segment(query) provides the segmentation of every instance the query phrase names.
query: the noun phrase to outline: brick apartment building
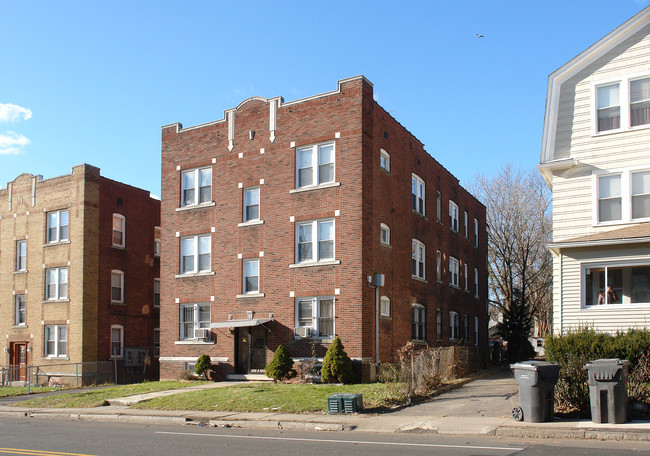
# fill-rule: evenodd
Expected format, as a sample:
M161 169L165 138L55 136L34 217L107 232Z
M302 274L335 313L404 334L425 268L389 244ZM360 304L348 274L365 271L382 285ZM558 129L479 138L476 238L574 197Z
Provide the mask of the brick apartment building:
M224 119L185 129L179 122L162 127L162 205L161 378L173 378L192 366L199 355L209 353L220 375L257 373L268 363L279 343L285 344L294 360L311 356L312 341L321 357L335 336L340 337L349 355L366 366L394 360L396 351L409 341L436 347L459 343L476 345L484 358L487 350L487 248L485 207L460 186L458 180L425 151L422 144L373 100L373 85L361 76L340 81L335 91L292 102L254 97L225 112ZM376 296L372 276L383 273L385 281L379 288L379 354L376 353Z
M130 347L146 348L153 359L153 347L157 344L159 315L159 261L155 238L160 236L160 201L151 197L149 192L102 177L98 168L86 164L73 167L71 174L45 179L38 175L22 174L0 191L0 296L0 333L5 335L5 366L13 366L9 380L27 380L27 366L42 366L30 374L30 381L47 382L52 375L56 381L93 382L102 371L109 379L113 378L113 367L117 365L119 374L144 370L141 350L129 351ZM157 365L149 366L149 377L157 376ZM71 368L74 363L84 363Z

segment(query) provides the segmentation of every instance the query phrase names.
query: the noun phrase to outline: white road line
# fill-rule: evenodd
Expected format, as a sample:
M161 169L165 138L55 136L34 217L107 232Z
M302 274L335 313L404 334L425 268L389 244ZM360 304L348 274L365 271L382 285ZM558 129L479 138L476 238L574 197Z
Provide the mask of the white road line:
M526 448L506 447L495 447L483 446L461 445L427 444L411 443L387 442L365 441L326 439L295 438L281 437L253 436L209 434L156 431L156 434L195 436L218 438L229 438L252 439L288 441L308 442L339 443L396 446L427 447L446 448L469 449L494 450L515 451L522 451Z

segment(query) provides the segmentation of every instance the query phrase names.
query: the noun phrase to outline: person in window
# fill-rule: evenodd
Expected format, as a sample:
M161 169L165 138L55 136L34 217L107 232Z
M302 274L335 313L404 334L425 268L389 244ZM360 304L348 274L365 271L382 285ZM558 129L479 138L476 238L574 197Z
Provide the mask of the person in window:
M612 285L608 285L607 288L606 293L606 297L604 291L599 294L599 297L598 304L609 304L614 303L617 301L617 297L614 291L611 286Z

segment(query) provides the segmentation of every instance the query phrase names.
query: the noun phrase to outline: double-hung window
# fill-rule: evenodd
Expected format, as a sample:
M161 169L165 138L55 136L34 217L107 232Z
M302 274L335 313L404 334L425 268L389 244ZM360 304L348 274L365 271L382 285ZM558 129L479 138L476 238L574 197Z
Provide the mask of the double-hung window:
M597 86L596 90L597 102L597 131L600 132L610 130L619 129L621 125L620 89L620 83Z
M459 287L459 262L455 257L450 257L449 262L449 284L454 287Z
M212 197L212 168L208 167L188 170L182 172L181 183L181 206L183 207L202 204L210 202Z
M650 78L646 77L640 79L630 80L630 123L631 127L650 124Z
M45 270L46 279L45 298L47 300L54 300L67 299L68 295L68 267L60 267L58 268L49 268Z
M386 316L386 317L390 316L390 299L386 296L382 296L380 299L380 315L382 316Z
M319 144L298 148L296 151L296 161L297 165L296 180L296 184L297 188L315 186L334 182L335 176L335 153L334 142Z
M650 171L631 172L632 187L631 202L632 219L641 219L650 217Z
M416 174L412 174L412 210L424 216L425 214L425 184L423 180Z
M438 308L436 314L436 337L438 341L442 341L442 312L440 308Z
M244 189L244 205L243 222L247 222L256 221L260 219L260 187L255 187L251 188Z
M442 282L442 254L440 250L439 249L436 253L436 277L438 282Z
M119 325L111 325L111 346L110 357L119 359L123 358L124 354L124 330L123 326Z
M68 210L56 211L48 212L46 217L47 221L47 243L54 243L68 240L69 222L69 214Z
M479 327L479 320L478 316L475 316L474 319L474 345L478 345Z
M479 297L479 273L477 268L475 268L474 271L474 297L477 298Z
M457 232L459 231L459 211L458 206L454 202L450 200L449 203L449 227L452 231Z
M15 326L26 325L26 313L25 294L16 294L15 297Z
M460 321L459 314L454 311L449 311L449 340L458 340L460 336Z
M211 235L199 235L181 238L181 263L180 274L187 274L207 272L211 271Z
M251 293L259 293L259 259L244 259L243 262L243 284L242 286L244 294Z
M125 247L125 217L120 214L114 213L113 218L112 227L113 225L112 234L112 245L118 247Z
M296 223L296 263L329 261L334 259L334 245L335 233L334 220L320 220Z
M468 223L469 225L468 219L468 215L467 211L464 211L464 235L466 239L469 239L468 233Z
M161 281L159 278L155 279L154 280L154 306L159 308L160 304L160 291Z
M412 276L421 279L425 280L425 245L417 239L412 239Z
M628 222L650 219L650 170L644 169L627 169L613 173L595 174L594 189L596 196L594 203L594 223L605 223Z
M469 291L468 286L468 268L467 263L464 263L464 289L465 291Z
M211 319L210 312L210 303L192 303L190 304L181 304L179 310L179 336L180 340L187 340L206 339L210 338L210 323Z
M111 275L111 302L116 303L124 303L124 272L117 270L112 270Z
M390 245L390 229L387 224L381 223L380 226L380 242L386 245Z
M442 196L440 191L437 191L436 200L436 218L438 222L442 222L442 208L441 210L442 204Z
M47 357L63 357L67 356L67 325L46 325L44 334L45 336L45 346L44 355Z
M425 309L423 305L415 303L417 304L412 304L412 340L419 341L425 341Z
M479 227L478 220L476 219L474 219L474 247L477 248L479 247Z
M306 336L321 338L330 338L334 336L334 298L330 296L323 296L319 297L296 298L296 315L295 322L296 332Z
M157 226L154 229L154 256L156 257L160 257L161 251L161 227Z
M16 260L15 271L27 271L26 256L26 240L17 240L16 243Z
M384 149L380 149L380 164L381 168L388 172L390 172L390 156Z
M598 177L598 222L604 222L617 221L622 219L621 177L620 173L613 175L606 175Z

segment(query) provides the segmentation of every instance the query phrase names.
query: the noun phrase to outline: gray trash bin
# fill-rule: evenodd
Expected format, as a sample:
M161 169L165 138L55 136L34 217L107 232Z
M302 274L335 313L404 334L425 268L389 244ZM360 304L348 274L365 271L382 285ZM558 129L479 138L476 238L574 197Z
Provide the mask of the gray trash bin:
M624 423L628 421L627 406L627 395L626 386L628 379L629 360L611 359L598 359L583 366L588 372L588 383L590 394L590 400L592 421L596 423Z
M530 422L543 422L552 420L554 409L554 389L558 379L560 367L558 364L541 361L523 361L510 366L514 373L515 380L519 386L519 396L520 406L513 409L512 414L513 418L518 421L524 420Z

